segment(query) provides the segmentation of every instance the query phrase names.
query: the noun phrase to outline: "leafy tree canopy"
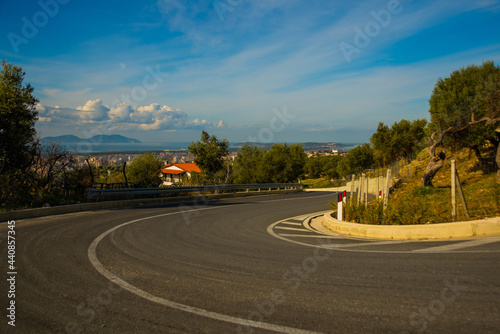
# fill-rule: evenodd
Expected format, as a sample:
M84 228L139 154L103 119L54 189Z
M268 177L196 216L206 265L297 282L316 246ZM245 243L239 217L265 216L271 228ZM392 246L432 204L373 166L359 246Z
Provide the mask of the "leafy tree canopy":
M303 148L301 144L293 144L289 146L286 144L274 144L270 150L266 151L263 157L261 167L264 180L262 182L279 183L284 183L297 181L297 179L303 175L306 157Z
M447 78L438 80L429 101L430 107L431 122L430 126L433 133L430 139L427 150L430 156L430 160L422 180L422 186L432 186L432 178L443 165L447 153L437 147L469 148L480 147L485 141L489 141L497 148L497 161L499 161L500 147L496 131L500 120L499 104L500 86L500 67L492 61L486 61L480 66L472 65L456 70ZM481 159L477 149L475 154ZM500 161L496 165L500 168Z
M2 60L0 75L0 173L6 173L16 170L28 168L31 164L37 145L36 131L34 127L37 120L36 104L38 100L33 94L33 89L30 84L23 84L25 74L20 67L6 62Z
M131 164L127 168L127 178L129 182L140 188L157 187L161 184L160 171L162 163L154 153L146 153L134 159Z
M342 158L341 156L324 156L322 157L311 157L306 160L305 171L309 178L318 178L322 176L326 176L329 178L338 178L339 176L336 169L339 163Z
M260 167L262 164L262 160L264 153L260 148L256 146L244 145L238 152L235 160L233 169L234 173L234 177L233 182L237 184L248 184L261 183L263 179L262 171Z
M347 176L350 174L362 172L363 170L368 169L372 167L374 163L374 151L369 144L363 144L365 145L358 146L348 152L348 153L339 163L337 167L337 171L340 176Z
M303 148L301 144L294 144L290 146L286 144L275 144L267 151L261 151L258 147L246 145L242 147L238 153L234 166L234 183L283 183L294 182L304 174L304 169L306 158Z
M418 148L422 148L421 144L426 134L426 129L427 121L424 119L409 121L404 119L394 123L390 128L383 123L379 123L377 130L370 139L374 149L374 158L380 166L384 166L393 162L399 159L411 160L414 153Z
M189 147L189 152L195 156L194 161L200 168L205 175L210 181L215 182L215 177L218 172L222 171L226 167L225 160L229 154L229 141L226 139L220 140L214 135L210 136L206 131L202 131L201 140L197 142L192 142Z

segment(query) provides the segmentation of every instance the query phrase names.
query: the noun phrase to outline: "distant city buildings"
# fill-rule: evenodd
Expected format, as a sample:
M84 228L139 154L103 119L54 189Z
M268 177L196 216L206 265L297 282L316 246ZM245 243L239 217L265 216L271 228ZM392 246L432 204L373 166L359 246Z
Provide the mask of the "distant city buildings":
M108 166L122 166L125 161L128 165L133 162L133 160L143 154L145 152L131 153L110 152L106 153L100 153L78 154L75 156L77 167L87 167L87 162L87 158L92 167ZM170 150L154 151L158 158L162 161L163 165L186 163L190 163L194 162L194 156L186 149L181 149L179 150ZM316 150L311 150L305 149L306 157L313 157L345 155L348 149L342 148L321 147L322 149L318 149ZM229 153L229 158L232 162L236 159L238 151L234 150Z
M307 157L314 157L333 156L345 156L348 150L346 149L332 149L330 150L326 150L310 151L307 153Z
M144 153L91 153L89 154L78 154L75 156L77 167L83 167L87 166L87 158L92 167L108 166L120 166L127 161L127 165L133 162L133 160ZM186 150L166 150L164 151L157 151L155 152L157 156L162 162L165 165L172 163L186 163L193 162L194 156Z

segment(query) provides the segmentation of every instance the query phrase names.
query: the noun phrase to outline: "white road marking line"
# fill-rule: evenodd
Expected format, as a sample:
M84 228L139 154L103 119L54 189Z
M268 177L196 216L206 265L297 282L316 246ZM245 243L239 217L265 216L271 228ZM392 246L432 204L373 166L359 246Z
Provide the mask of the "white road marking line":
M286 224L298 226L302 226L302 223L296 222L292 222L286 221L281 223L282 224Z
M478 246L490 243L500 242L500 238L496 237L494 238L484 238L480 239L461 242L452 244L426 248L424 249L414 250L413 252L425 253L426 252L447 252L471 247Z
M118 277L114 274L106 269L99 260L96 253L97 247L100 241L113 232L127 225L151 219L190 212L216 209L229 206L230 205L212 207L174 212L142 218L127 222L114 227L103 233L92 242L88 249L88 257L91 263L97 271L105 277L121 287L136 295L151 301L168 307L197 315L238 325L268 330L283 333L312 334L316 334L317 332L304 330L246 319L234 317L182 304L159 297L151 294L134 286ZM250 203L241 205L252 205Z
M282 226L276 226L275 229L289 230L296 231L307 232L311 233L312 231L302 228L298 228Z
M333 236L323 235L310 235L312 234L307 235L293 234L280 233L279 235L283 236L284 237L298 237L315 238L322 238L337 239L341 239L343 238Z
M281 221L278 221L268 226L267 231L271 236L284 241L308 247L329 249L333 251L341 251L365 253L380 253L405 254L416 253L416 251L406 250L380 250L360 249L356 249L356 247L363 247L372 245L374 246L388 244L402 244L404 243L419 242L414 240L374 241L368 241L357 244L339 245L341 244L312 244L296 240L290 239L293 235L281 234L277 233L273 230L276 226L289 219L301 219L304 217L315 217L320 213L312 213L305 216L304 215L288 218ZM452 253L483 253L500 252L500 250L457 250ZM366 241L362 238L354 238L347 235L339 235L338 239L355 240L359 240ZM431 253L431 251L425 252L423 250L418 253L420 254ZM434 251L433 249L432 253L446 252L444 251ZM495 237L499 241L500 243L500 237ZM335 239L336 235L331 237ZM425 243L430 241L421 241ZM435 248L431 247L428 250ZM472 241L477 242L477 240L473 240ZM317 233L321 232L315 231ZM484 238L480 240L485 240Z
M408 241L381 241L379 242L365 242L359 243L339 244L334 244L325 246L325 247L330 248L343 248L360 247L371 246L388 245L397 244L408 243Z

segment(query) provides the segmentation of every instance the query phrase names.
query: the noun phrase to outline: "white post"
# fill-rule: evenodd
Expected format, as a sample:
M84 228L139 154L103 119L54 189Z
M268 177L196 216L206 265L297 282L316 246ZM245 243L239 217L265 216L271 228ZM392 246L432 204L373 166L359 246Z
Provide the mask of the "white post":
M342 221L343 221L343 201L338 201L338 209L337 220Z
M451 191L452 211L452 219L455 223L457 221L457 217L456 188L456 164L455 160L451 160Z
M352 174L351 185L351 195L350 193L351 198L354 198L355 190L355 174Z
M383 220L384 225L385 223L385 218L388 205L389 193L390 189L391 177L391 168L387 169L387 176L384 192L383 212L384 215Z
M363 185L364 181L363 178L363 174L361 174L359 178L359 182L358 199L358 203L362 203L361 202L363 199Z
M364 196L365 208L367 208L368 199L369 187L369 178L367 174L365 174L366 184L366 186L364 190L365 190L364 192Z

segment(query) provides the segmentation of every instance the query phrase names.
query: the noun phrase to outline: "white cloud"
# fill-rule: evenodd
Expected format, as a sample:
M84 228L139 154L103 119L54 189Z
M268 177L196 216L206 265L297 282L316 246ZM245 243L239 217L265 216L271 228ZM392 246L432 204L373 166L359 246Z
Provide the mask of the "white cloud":
M68 108L62 108L58 106L51 107L43 105L39 103L35 106L38 113L39 121L46 123L50 122L53 123L57 123L65 121L73 122L78 122L79 118L77 114L79 112L74 109Z
M185 129L193 130L199 129L224 127L225 125L222 120L215 124L203 119L197 118L193 120L189 120L189 116L184 112L179 109L175 109L168 106L155 103L148 105L135 107L123 102L119 103L113 107L109 107L103 104L103 101L99 99L89 100L82 106L79 106L74 109L70 108L51 107L38 104L36 108L39 114L39 122L46 124L50 124L62 123L68 125L73 125L79 127L92 126L94 127L101 123L110 129L121 130L141 130L145 131L156 130L163 130L167 131Z
M50 117L42 117L44 116L40 117L39 115L38 120L38 122L45 123L50 123L52 122L52 118Z
M84 106L79 106L75 109L81 111L79 114L80 118L84 121L100 121L104 120L108 118L108 113L110 110L108 107L103 105L100 99L90 100L85 103Z
M119 103L115 106L116 107L110 108L109 115L109 116L112 121L120 122L125 122L130 121L130 114L134 111L132 107L128 104L123 102Z

